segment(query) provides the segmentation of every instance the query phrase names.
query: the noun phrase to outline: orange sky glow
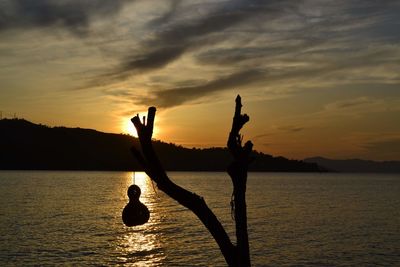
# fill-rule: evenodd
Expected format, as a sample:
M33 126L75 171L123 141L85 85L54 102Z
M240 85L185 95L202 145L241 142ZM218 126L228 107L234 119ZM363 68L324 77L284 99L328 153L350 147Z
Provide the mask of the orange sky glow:
M245 140L252 139L256 150L277 156L298 159L316 156L340 159L355 158L378 160L400 160L400 33L398 27L400 4L395 1L339 1L245 1L241 0L223 1L130 0L102 1L95 5L90 1L69 0L60 2L7 0L2 7L4 11L0 20L0 113L2 118L15 116L51 126L90 128L106 132L135 134L130 118L138 113L145 116L148 106L157 106L154 138L188 147L224 147L231 124L236 94L242 95L243 111L251 117L243 132Z

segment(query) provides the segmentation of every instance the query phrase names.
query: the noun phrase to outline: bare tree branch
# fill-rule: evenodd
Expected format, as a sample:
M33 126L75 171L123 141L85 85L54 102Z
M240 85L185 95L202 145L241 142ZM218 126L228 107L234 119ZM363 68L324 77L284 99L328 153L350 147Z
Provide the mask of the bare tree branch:
M234 215L236 227L237 246L233 244L222 225L215 215L208 207L203 198L181 187L170 180L153 148L152 142L152 138L156 108L151 106L148 111L147 122L144 116L141 122L138 114L131 119L137 131L141 147L141 152L133 147L132 152L144 169L146 173L152 180L156 182L157 187L179 203L192 211L206 227L217 243L226 261L229 266L250 266L250 259L248 238L247 225L246 204L245 199L247 176L248 165L251 161L250 155L252 150L252 144L249 140L243 147L240 131L249 118L246 114L241 114L241 99L239 94L236 99L236 103L231 132L230 132L227 145L235 160L228 167L228 171L233 183L233 201Z
M156 107L150 107L148 111L147 126L145 122L145 117L142 123L138 115L132 118L132 121L137 131L143 155L135 148L132 149L134 155L142 166L149 177L156 182L157 187L179 203L192 211L206 227L214 238L218 245L225 259L229 266L237 266L235 260L235 247L230 240L225 230L213 212L208 207L203 198L179 186L170 180L162 166L153 148L151 140L153 131L154 121L156 111Z
M245 198L247 178L248 165L252 160L250 156L253 145L250 140L242 147L242 136L240 135L240 131L244 125L249 121L249 116L246 114L241 114L241 110L242 106L241 102L241 98L238 94L236 101L235 111L232 124L232 128L228 138L227 146L234 158L234 161L228 166L228 173L232 179L233 187L233 199L234 215L236 226L237 248L237 260L240 266L251 266L250 258L248 237L247 224L247 211Z

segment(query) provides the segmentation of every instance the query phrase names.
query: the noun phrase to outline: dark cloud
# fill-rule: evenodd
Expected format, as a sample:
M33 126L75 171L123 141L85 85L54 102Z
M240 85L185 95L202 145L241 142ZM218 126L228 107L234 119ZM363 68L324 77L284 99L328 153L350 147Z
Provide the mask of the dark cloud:
M324 60L321 62L315 62L308 67L288 67L284 69L278 68L268 68L264 67L257 69L253 69L239 66L239 70L229 76L217 77L207 82L203 82L199 84L194 80L189 80L186 86L178 86L168 89L162 89L150 91L150 96L142 98L135 103L143 105L156 105L160 107L167 108L180 105L217 92L257 83L265 85L272 85L278 82L286 83L292 81L299 81L315 80L317 77L326 81L330 79L332 75L341 75L345 78L345 73L350 70L356 68L362 68L369 65L377 64L384 59L386 53L375 52L371 52L366 55L362 54L347 58L330 61ZM338 104L338 108L346 108L368 104L371 104L371 99L361 98L350 100ZM279 130L290 132L298 132L304 129L301 127L288 127L280 127ZM369 56L370 62L366 65L365 58ZM180 83L186 83L181 81Z
M271 1L231 1L210 11L207 15L192 19L186 19L177 23L167 24L169 20L179 11L179 1L177 1L166 14L159 19L168 26L164 27L152 38L143 43L143 53L130 56L125 58L118 69L109 76L115 79L125 78L133 74L165 67L186 53L199 49L200 53L194 55L197 62L203 65L216 65L225 68L235 66L239 73L246 73L255 66L263 72L262 78L257 77L257 81L264 79L266 83L272 84L281 81L303 81L316 78L328 80L340 75L347 79L351 80L350 71L359 68L374 67L379 64L384 64L396 61L388 51L380 50L376 51L358 49L361 44L355 43L352 37L346 34L351 33L355 30L351 24L356 23L362 25L355 29L369 29L368 15L372 15L374 20L380 19L384 8L369 9L358 15L352 15L360 11L352 4L336 5L332 4L332 8L326 11L326 16L318 15L315 23L309 16L302 14L299 8L301 2ZM227 89L226 84L219 78L214 81L201 85L178 87L173 89L153 91L151 96L140 103L146 104L150 101L156 101L160 106L169 107L181 104L217 91ZM276 24L279 31L277 39L273 28L266 32L275 38L266 43L256 42L251 46L246 45L241 38L258 38L265 30L257 28L256 23L264 20L269 20ZM295 13L295 21L299 20L303 23L301 27L285 30L285 25L279 25L281 16L291 16ZM220 40L232 40L233 46L229 47L213 48ZM232 34L243 25L257 31L248 33L242 30L243 35ZM249 80L245 79L229 86L235 87L237 83L243 84ZM370 6L379 5L369 1ZM292 131L300 131L300 128Z
M355 79L351 77L355 70L363 70L386 64L398 65L398 58L394 57L392 52L384 49L376 51L373 48L385 38L399 39L398 23L399 5L398 1L351 0L347 1L326 1L322 4L317 1L261 0L243 0L215 1L204 3L179 0L167 0L159 4L155 1L146 6L146 12L154 7L153 14L158 12L159 5L168 7L166 11L150 21L140 18L143 36L134 36L134 32L126 29L122 32L133 35L125 37L126 42L122 53L112 54L113 57L120 57L119 62L100 74L84 75L88 83L78 88L102 87L125 80L135 75L166 68L169 64L188 54L194 57L196 68L202 71L209 67L219 67L226 75L207 82L192 81L198 78L194 74L191 81L185 77L183 83L177 82L179 73L165 72L174 76L170 81L162 81L155 84L147 83L146 89L150 91L149 97L138 102L147 105L147 101L155 101L165 107L172 107L219 91L253 82L250 78L271 86L283 84L297 86L310 80L317 81L335 81L341 76L340 81ZM105 18L116 13L127 3L134 0L6 0L0 2L0 31L7 29L60 26L80 35L87 33L93 17ZM387 75L393 82L398 82L398 76ZM371 82L383 76L371 74ZM113 52L115 47L104 43ZM371 44L370 48L366 49L366 43ZM361 75L357 79L366 81ZM162 87L171 89L158 90ZM131 51L125 51L128 46Z
M247 20L254 19L255 16L268 16L272 17L281 11L283 6L292 6L286 1L251 1L238 0L234 1L225 1L207 14L193 19L188 19L170 24L168 24L168 20L172 19L172 14L175 14L180 2L176 1L171 7L171 10L158 19L152 21L150 24L159 29L155 37L144 42L140 53L125 57L119 68L108 75L115 78L124 78L129 74L161 68L177 59L185 53L223 40L215 36L211 37L209 36L215 33L220 33L229 28L239 24ZM166 24L166 26L160 24L156 26L156 22Z
M64 27L75 33L80 35L85 34L89 25L92 16L109 16L118 12L126 2L130 2L133 0L5 0L0 3L1 8L0 15L0 30L15 29L22 29L40 27L44 27L57 26Z
M177 16L177 11L178 13L180 5L182 2L182 0L170 0L170 5L168 11L159 17L150 21L148 24L151 27L158 27L159 25L163 25L170 22L171 21Z
M206 50L194 56L198 63L206 65L210 64L215 65L224 66L232 64L245 63L248 61L255 62L253 61L271 60L272 58L276 59L278 57L285 60L284 56L293 56L294 51L299 51L306 47L306 43L302 42L294 44L290 44L290 40L288 40L288 43L283 43L279 46L271 46L271 45L247 47L223 48Z
M183 45L174 45L176 46L163 47L159 49L150 52L141 56L136 56L132 59L122 63L121 68L119 69L117 74L123 74L128 71L135 70L139 70L144 71L164 67L165 65L181 56L187 48Z
M222 66L250 61L271 60L279 59L287 62L302 61L311 61L317 56L325 55L325 59L333 60L359 57L359 53L365 48L367 43L372 45L384 42L400 40L399 22L400 6L399 1L348 1L337 3L333 1L327 1L322 5L305 5L302 9L300 3L298 8L292 8L284 13L281 19L275 21L270 19L271 23L264 28L256 31L255 33L249 32L249 36L261 37L263 33L270 37L269 41L251 46L241 45L228 48L213 48L195 55L198 62L205 65L210 64ZM368 58L363 57L362 61L366 64L372 61ZM372 64L381 63L376 61L380 57L373 57L374 61Z
M265 76L267 84L272 84L278 82L282 82L287 84L293 81L302 82L310 80L318 80L326 82L331 80L336 81L338 76L341 76L340 82L349 81L356 83L367 81L365 76L361 81L352 71L370 70L378 66L392 65L396 67L398 59L395 57L390 49L369 49L365 50L361 49L356 51L349 49L336 49L328 48L315 52L319 45L329 45L329 43L320 43L316 46L311 45L306 42L300 42L295 45L281 48L277 47L269 48L256 47L220 49L215 49L201 53L197 58L201 64L214 64L221 67L232 65L242 68L246 68L252 65L256 65L268 70L268 75ZM398 76L393 76L381 78L394 83L398 83ZM370 82L379 80L379 76L375 76Z
M163 90L153 91L150 97L141 98L137 103L143 105L156 105L163 108L168 108L192 101L223 90L241 87L264 79L265 74L257 70L247 70L231 74L231 75L220 77L206 83L194 86L179 87Z
M315 33L327 39L339 37L345 37L351 39L355 45L357 41L361 45L365 45L365 42L375 43L380 42L398 42L400 39L400 32L397 30L399 26L399 21L400 5L399 1L392 1L355 0L351 1L346 1L343 5L339 5L335 10L335 14L331 13L325 14L325 18L312 28Z

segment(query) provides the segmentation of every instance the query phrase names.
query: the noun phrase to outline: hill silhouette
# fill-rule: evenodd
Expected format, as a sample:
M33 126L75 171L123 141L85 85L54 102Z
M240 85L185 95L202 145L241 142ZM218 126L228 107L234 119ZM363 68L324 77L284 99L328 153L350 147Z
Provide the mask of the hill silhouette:
M140 166L130 152L130 147L139 145L137 138L123 134L104 133L95 130L78 128L53 127L37 124L21 119L2 119L0 123L0 169L31 170L117 170L124 171L141 170ZM154 147L166 170L173 171L224 171L231 160L228 150L224 148L191 149L159 141L154 141ZM281 157L275 157L262 153L254 152L255 161L249 166L251 171L291 171L296 172L321 171L317 164L288 159Z
M324 168L330 171L343 172L368 172L373 173L371 172L380 173L400 173L400 161L384 161L380 162L367 160L355 159L341 160L337 160L329 159L321 157L314 157L312 158L308 158L304 160L306 162L315 163Z

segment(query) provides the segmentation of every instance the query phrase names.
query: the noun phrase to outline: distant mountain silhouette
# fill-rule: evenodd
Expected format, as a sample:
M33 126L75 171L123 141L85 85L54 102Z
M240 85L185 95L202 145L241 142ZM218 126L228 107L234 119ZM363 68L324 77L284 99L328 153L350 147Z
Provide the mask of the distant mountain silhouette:
M130 147L134 145L139 148L138 139L128 135L105 133L89 129L58 127L51 127L35 124L22 119L2 119L0 123L0 169L33 170L140 170L139 165L130 152ZM190 149L159 141L154 141L154 147L167 171L224 171L231 160L228 150L224 148ZM250 166L251 171L291 171L296 172L321 171L317 164L288 159L281 157L274 157L262 153L254 152L255 161Z
M306 162L315 163L322 167L327 169L328 171L347 172L365 172L388 173L396 173L400 172L400 161L385 161L381 162L366 160L355 159L343 160L334 160L321 157L314 157L312 158L308 158L304 160Z

